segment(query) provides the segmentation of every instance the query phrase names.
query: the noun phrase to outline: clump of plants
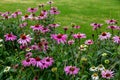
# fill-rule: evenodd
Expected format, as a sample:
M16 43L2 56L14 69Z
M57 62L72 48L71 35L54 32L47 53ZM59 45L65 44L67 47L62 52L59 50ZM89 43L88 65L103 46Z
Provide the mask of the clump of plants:
M47 2L47 6L49 6L49 9L45 9L46 6L44 4L40 4L39 7L35 8L29 8L27 9L27 13L23 14L19 10L12 13L13 12L0 12L0 67L0 80L108 80L116 80L120 79L120 28L117 23L118 23L118 21L113 19L109 20L105 20L107 25L108 26L106 31L101 30L102 26L105 24L93 23L89 25L93 28L93 33L90 39L88 39L86 34L84 33L83 33L75 31L80 29L79 25L72 24L71 26L67 27L62 27L60 24L56 23L56 16L61 13L60 12L57 7L54 7L52 1ZM57 27L61 27L64 30L62 31L57 30ZM68 28L72 26L72 29Z

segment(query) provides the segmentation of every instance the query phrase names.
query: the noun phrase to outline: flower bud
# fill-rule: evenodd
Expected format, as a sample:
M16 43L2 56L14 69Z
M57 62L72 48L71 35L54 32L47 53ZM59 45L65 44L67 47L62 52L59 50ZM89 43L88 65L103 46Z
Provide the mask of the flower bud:
M102 55L103 57L107 56L107 53L103 53Z
M82 56L81 61L82 61L86 62L87 60L87 58L83 57Z
M110 63L110 59L109 61L108 59L104 61L107 65L108 64Z
M57 67L54 67L50 70L53 72L57 72Z

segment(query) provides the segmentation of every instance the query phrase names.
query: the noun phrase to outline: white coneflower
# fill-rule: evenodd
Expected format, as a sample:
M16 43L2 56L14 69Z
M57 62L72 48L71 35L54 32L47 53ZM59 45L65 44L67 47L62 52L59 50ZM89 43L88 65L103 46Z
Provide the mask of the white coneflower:
M85 44L83 44L79 46L86 48L89 47Z
M0 43L3 42L3 39L0 38Z
M91 77L92 77L92 80L99 80L99 77L97 73L93 73Z
M7 66L4 70L4 72L8 72L9 71L11 67Z
M78 49L82 51L86 51L88 46L84 44L80 45L80 47Z
M30 48L26 48L27 53L28 52L32 50Z
M105 70L105 67L101 64L100 65L99 64L97 68L100 72L101 71Z
M92 67L91 66L89 70L92 71L97 71L97 67L93 66Z

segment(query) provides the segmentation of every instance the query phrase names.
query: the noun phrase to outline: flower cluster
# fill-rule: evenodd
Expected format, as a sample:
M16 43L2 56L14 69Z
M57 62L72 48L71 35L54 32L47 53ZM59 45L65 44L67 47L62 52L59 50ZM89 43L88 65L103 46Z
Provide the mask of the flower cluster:
M30 57L28 57L28 53L26 57L27 57L26 59L22 61L22 65L25 67L34 66L39 68L42 69L48 68L50 65L51 67L54 61L52 57L46 57L42 59L38 58L40 57L32 58L31 58L29 53L29 56Z
M110 70L105 69L105 67L101 64L97 66L98 67L93 66L90 68L91 69L89 70L94 72L91 77L92 77L93 80L99 80L98 72L100 71L101 73L102 78L109 79L113 78L114 74L113 72L115 72Z

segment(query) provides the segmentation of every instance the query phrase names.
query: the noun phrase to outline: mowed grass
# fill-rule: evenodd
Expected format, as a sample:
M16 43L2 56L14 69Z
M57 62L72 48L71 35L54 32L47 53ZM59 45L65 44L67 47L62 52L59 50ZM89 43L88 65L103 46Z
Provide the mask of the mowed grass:
M61 12L61 14L57 16L56 23L60 23L61 25L61 27L68 26L70 29L71 27L71 23L76 23L76 24L81 26L81 29L77 30L78 31L82 32L80 33L85 33L90 37L89 33L90 34L95 32L92 31L92 27L90 27L90 23L94 22L106 24L104 23L106 19L115 19L119 21L120 23L120 0L54 0L54 2L53 6L59 7L58 8ZM19 9L25 14L26 11L28 7L35 7L39 5L37 4L45 3L49 0L1 0L0 3L0 11L4 12L5 11L9 11L13 12ZM104 25L102 30L104 30L106 26L107 25ZM60 31L63 30L59 28L58 30Z

